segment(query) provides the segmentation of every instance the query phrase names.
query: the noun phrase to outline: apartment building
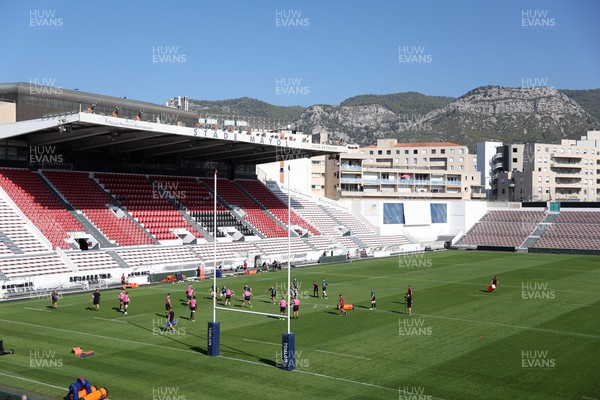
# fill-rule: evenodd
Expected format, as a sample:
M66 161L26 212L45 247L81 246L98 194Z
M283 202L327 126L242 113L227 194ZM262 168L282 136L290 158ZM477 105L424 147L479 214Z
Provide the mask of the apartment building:
M600 201L600 131L590 131L579 140L562 140L560 144L537 143L517 144L498 146L496 154L492 158L492 196L496 199L504 201L547 201L551 200L582 201Z
M468 153L468 147L446 142L416 143L400 143L395 139L379 139L376 145L362 147L349 145L349 153L344 153L337 156L325 156L324 195L332 199L353 198L445 199L465 200L486 198L481 186L481 177L476 168L477 163L476 156Z

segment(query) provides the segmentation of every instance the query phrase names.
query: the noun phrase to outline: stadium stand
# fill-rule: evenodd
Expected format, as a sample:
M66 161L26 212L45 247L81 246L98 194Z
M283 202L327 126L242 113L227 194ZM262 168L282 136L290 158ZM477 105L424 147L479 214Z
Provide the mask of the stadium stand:
M376 247L395 246L399 246L412 243L403 235L379 236L367 236L361 235L356 238L365 244L365 247L369 247L373 248Z
M272 239L260 241L254 243L257 249L263 254L268 256L279 255L287 254L288 248L288 242L287 238L283 239ZM299 238L295 238L292 240L290 240L290 246L292 254L305 253L309 252L314 251L305 241Z
M218 262L222 262L224 260L230 260L244 257L247 252L258 251L252 242L235 242L237 243L228 242L218 243L217 250L217 258ZM197 255L200 260L205 261L211 261L215 259L214 244L212 243L202 244L204 245L191 246L191 250Z
M479 222L475 224L457 244L464 246L486 246L509 247L519 247L535 229L539 223L543 220L545 213L541 211L494 210L485 214Z
M113 205L114 199L107 193L85 172L44 171L44 175L50 180L75 209L79 210L110 240L121 246L151 244L155 243L150 236L131 220L127 217L119 218L107 205Z
M291 207L299 214L318 228L323 235L331 235L335 236L343 234L339 227L345 227L353 234L375 234L375 232L365 224L350 213L326 203L319 203L315 200L303 197L303 195L296 193L292 193L290 201ZM283 202L287 202L287 191L281 190L277 184L272 183L269 187L272 192Z
M119 268L119 266L111 256L105 252L89 251L85 252L73 252L67 253L67 256L72 263L76 266L78 271L85 271L102 270L108 268Z
M137 268L137 267L175 265L185 265L199 263L199 259L189 246L163 247L152 246L150 247L131 249L118 249L115 251L130 267Z
M574 211L561 211L554 222L535 243L534 247L544 248L567 249L577 249L600 250L600 212L586 211L582 212Z
M266 238L283 237L287 237L287 230L268 215L263 210L257 202L252 199L238 186L229 180L223 179L218 179L217 186L217 195L231 206L239 206L246 214L245 219L256 229L262 233ZM209 188L212 183L211 179L204 179L202 180Z
M201 183L195 178L168 176L152 176L152 179L161 189L166 191L173 200L182 205L187 213L193 218L208 232L213 236L214 222L214 198L207 186ZM233 226L245 236L254 236L254 232L235 218L221 203L217 202L217 214L216 219L218 228ZM218 231L216 237L225 237L225 233Z
M10 254L45 252L51 250L50 245L46 245L39 239L30 232L27 226L28 222L18 213L10 207L8 203L0 196L0 231L4 236L2 241L5 248L9 249ZM12 251L7 244L14 244Z
M288 219L288 215L287 204L285 204L266 187L261 182L254 180L238 180L235 182L239 185L257 201L261 204L283 223L286 224ZM291 224L299 226L307 230L314 235L318 235L320 234L319 230L305 220L293 210L290 212Z
M321 204L326 213L330 215L333 219L339 223L339 225L345 226L353 235L374 235L375 233L373 230L349 212L345 211L335 207L328 204Z
M202 234L193 227L183 218L182 214L169 203L144 175L133 175L100 173L95 175L104 186L126 209L147 230L159 241L179 239L177 235L172 232L172 228L184 228L197 238L201 238Z
M83 227L73 218L55 196L32 171L21 169L0 169L0 185L27 217L55 247L66 249L72 247L65 241L69 236L69 232L79 232L84 231Z
M51 255L44 255L14 258L6 258L0 259L0 271L10 279L35 276L53 274L72 272L71 268L68 267L58 255L53 254Z
M292 194L290 200L291 207L301 216L319 229L322 235L341 235L341 231L337 227L336 221L321 208L316 202L306 199L305 199L298 195ZM277 188L271 190L282 202L287 203L287 194Z

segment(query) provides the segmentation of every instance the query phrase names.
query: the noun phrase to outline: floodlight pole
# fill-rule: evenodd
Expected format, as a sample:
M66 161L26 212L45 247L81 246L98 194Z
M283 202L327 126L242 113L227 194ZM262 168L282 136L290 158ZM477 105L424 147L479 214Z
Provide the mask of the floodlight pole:
M287 332L282 334L281 368L285 370L290 371L295 369L295 336L294 332L291 332L291 317L290 313L291 303L291 284L290 280L291 276L291 210L290 167L288 164L287 174L288 196L288 259L287 282Z
M217 227L216 223L217 201L217 178L218 170L214 170L214 204L213 227L214 260L213 265L213 317L212 322L208 322L207 347L207 354L214 357L219 356L220 340L220 323L216 321L216 309L217 279Z

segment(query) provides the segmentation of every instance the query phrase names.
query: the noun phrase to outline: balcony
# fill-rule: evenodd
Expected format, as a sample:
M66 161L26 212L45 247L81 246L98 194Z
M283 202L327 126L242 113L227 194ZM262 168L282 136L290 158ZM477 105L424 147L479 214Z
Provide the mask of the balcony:
M360 178L346 178L342 177L340 180L341 183L362 183L362 179Z
M364 161L363 163L363 167L380 168L391 168L392 166L392 162L374 162Z
M576 168L580 169L582 168L582 164L578 161L574 161L568 162L565 161L551 160L550 165L551 168Z
M568 188L579 188L585 185L582 185L580 181L563 181L559 182L555 182L555 187L557 188L561 187Z
M503 153L496 153L492 158L492 162L496 161L496 160L504 158L503 157Z
M561 168L557 170L555 170L551 168L551 172L552 172L558 177L565 175L569 177L571 177L574 175L582 175L581 168L572 168L566 169L568 168L563 169Z
M556 159L557 158L575 158L579 159L583 158L583 154L574 154L560 153L562 154L557 153L553 153L552 156L552 158Z
M342 172L345 171L360 171L362 170L362 166L360 165L356 165L342 164L341 167Z
M443 192L445 193L419 192L401 192L391 191L387 192L381 191L347 191L341 190L341 197L368 198L388 198L411 199L420 199L424 200L431 199L462 199L464 195L460 192L452 193Z

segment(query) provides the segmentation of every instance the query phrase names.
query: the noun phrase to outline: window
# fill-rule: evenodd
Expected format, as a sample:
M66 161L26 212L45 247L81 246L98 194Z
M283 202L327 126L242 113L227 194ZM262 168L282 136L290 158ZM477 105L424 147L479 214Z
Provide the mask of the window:
M512 161L513 163L517 163L517 158L513 158Z
M450 166L449 168L450 170L454 170L454 166Z
M427 163L428 159L427 157L423 157L423 162L426 163Z
M399 155L400 154L400 150L396 150L396 155Z
M413 152L413 154L418 154L418 150L416 149L414 149Z
M544 163L548 163L548 160L545 156L543 160Z
M416 166L417 162L417 158L413 158L413 164L415 164Z
M391 150L387 150L386 153L386 155L391 155Z
M441 149L441 154L445 154L445 149Z
M407 149L405 149L404 152L405 155L409 154L409 150Z
M409 158L404 158L404 164L407 165L409 164Z
M364 149L363 151L362 149L360 152L361 155L364 155L365 153Z
M464 154L464 149L460 148L462 149L459 149L459 154Z
M431 152L431 154L437 154L437 150L436 149L432 149Z
M545 182L548 183L550 182L550 178L548 177L549 176L545 177Z
M542 177L540 176L538 176L537 182L540 183L542 182Z
M542 192L542 188L540 187L538 187L537 190L538 193L541 193Z
M378 150L378 155L382 155L382 150Z
M460 170L464 170L464 165L460 165L459 168Z
M517 148L515 147L513 147L512 150L513 153L517 153Z
M427 150L425 149L424 148L421 152L421 154L426 155L427 154Z
M464 162L464 157L459 157L459 162L462 162L460 163Z
M450 162L454 162L454 157L449 157L448 161Z
M374 153L373 150L370 150L369 153L371 155L375 154Z
M548 168L546 167L544 167L543 170L544 172L548 172Z
M450 154L454 154L455 153L455 149L450 149Z

